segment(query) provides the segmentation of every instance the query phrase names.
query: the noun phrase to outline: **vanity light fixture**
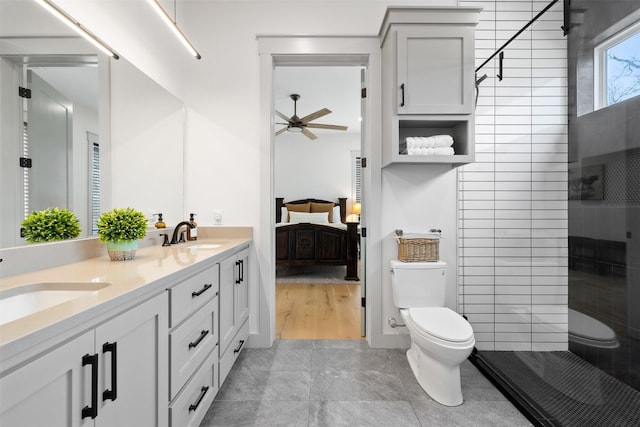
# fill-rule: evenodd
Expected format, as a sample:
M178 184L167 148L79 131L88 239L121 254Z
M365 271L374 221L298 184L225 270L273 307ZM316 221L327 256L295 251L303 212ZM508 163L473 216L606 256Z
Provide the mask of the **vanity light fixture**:
M99 38L84 27L77 21L63 10L49 0L34 0L39 4L76 32L82 36L99 49L106 54L117 60L119 56L115 51Z
M178 27L176 23L169 15L163 7L159 4L157 0L148 0L148 1L164 21L192 55L197 59L201 59L201 56L192 44Z

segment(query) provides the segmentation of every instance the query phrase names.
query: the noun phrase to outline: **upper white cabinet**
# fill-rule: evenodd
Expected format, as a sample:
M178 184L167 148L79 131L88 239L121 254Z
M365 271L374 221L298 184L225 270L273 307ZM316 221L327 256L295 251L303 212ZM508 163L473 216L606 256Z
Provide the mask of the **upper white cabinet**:
M397 56L397 88L398 92L397 114L469 114L473 112L473 70L474 64L473 47L474 32L473 28L461 26L443 28L430 26L400 26L391 36L396 38Z
M382 54L382 154L383 166L395 163L433 163L462 164L474 161L474 122L475 78L474 73L475 51L475 27L478 21L480 9L472 8L411 7L389 7L380 30ZM437 143L432 142L435 135L439 138Z

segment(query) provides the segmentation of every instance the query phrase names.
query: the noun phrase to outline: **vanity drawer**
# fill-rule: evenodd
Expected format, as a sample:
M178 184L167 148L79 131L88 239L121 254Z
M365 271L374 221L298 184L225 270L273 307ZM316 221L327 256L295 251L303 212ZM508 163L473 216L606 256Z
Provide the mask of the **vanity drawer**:
M198 427L211 405L218 390L218 365L217 358L218 352L216 348L207 358L196 374L188 383L179 395L169 407L170 427Z
M219 290L219 266L216 264L186 279L181 283L169 289L170 297L170 327L174 327L177 325L202 306L216 296Z
M218 329L217 325L218 309L218 298L211 299L198 311L172 332L169 336L170 358L170 397L174 398L188 379L195 371L205 358L207 358L218 343Z
M244 346L246 345L249 333L249 321L246 320L239 330L224 354L220 359L219 374L220 381L219 386L220 388L225 379L239 355Z

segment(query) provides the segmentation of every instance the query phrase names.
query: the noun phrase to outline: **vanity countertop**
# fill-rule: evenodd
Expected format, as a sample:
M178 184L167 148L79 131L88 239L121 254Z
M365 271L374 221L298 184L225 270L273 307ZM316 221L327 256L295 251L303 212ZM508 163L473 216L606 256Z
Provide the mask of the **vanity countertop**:
M115 309L126 306L133 301L159 294L168 286L175 284L183 275L196 272L223 259L243 246L252 243L251 232L219 237L204 236L198 240L164 247L159 244L138 249L134 260L124 261L111 261L105 250L105 255L61 266L8 277L0 279L0 292L25 285L43 283L77 283L102 284L106 283L110 285L27 316L0 325L0 361L46 341L59 334L82 326L108 314Z

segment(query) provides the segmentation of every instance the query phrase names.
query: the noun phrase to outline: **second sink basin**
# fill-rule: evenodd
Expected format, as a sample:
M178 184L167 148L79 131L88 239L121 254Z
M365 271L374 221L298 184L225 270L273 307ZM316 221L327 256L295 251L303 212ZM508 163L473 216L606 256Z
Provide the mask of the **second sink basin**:
M222 244L207 243L203 243L201 244L192 244L188 246L189 248L196 249L216 249L222 246Z
M29 284L6 290L0 292L0 325L10 322L82 296L94 291L110 286L110 283L94 283L92 282L84 283L51 282L53 283L39 283Z

